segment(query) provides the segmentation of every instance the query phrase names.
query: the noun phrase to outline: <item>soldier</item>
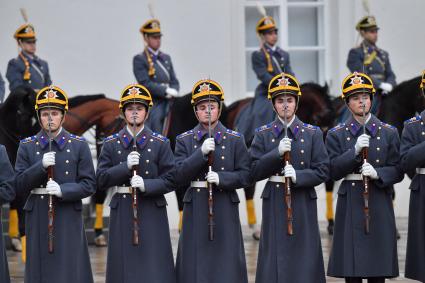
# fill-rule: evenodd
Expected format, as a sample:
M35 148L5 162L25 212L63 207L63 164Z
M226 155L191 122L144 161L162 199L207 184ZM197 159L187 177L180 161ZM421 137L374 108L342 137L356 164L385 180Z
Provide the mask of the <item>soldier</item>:
M425 251L424 247L425 231L425 191L424 187L425 175L425 171L424 167L425 161L424 151L425 147L425 110L419 115L408 120L405 123L402 135L400 152L401 156L401 164L404 170L409 176L413 177L410 187L411 192L410 195L409 218L407 246L405 277L423 282L425 282ZM420 87L424 95L425 81L425 69L422 75Z
M94 194L96 186L95 174L90 151L87 142L81 137L70 134L62 127L68 107L68 99L66 93L58 87L51 86L42 89L37 94L35 107L41 128L38 134L22 140L19 146L15 168L16 172L16 193L24 197L30 193L24 208L26 220L27 250L27 259L25 269L25 283L40 282L76 282L89 283L93 280L82 216L82 199Z
M33 25L27 23L20 26L15 32L14 37L17 41L19 47L21 51L18 57L10 60L7 67L6 76L9 82L9 86L10 92L21 86L29 86L37 92L41 89L51 84L51 80L49 72L49 68L47 62L35 55L36 49L36 36Z
M277 46L278 38L278 29L274 20L271 16L265 16L259 20L256 26L256 30L257 34L260 39L260 50L253 52L252 57L252 65L255 73L260 82L255 91L255 96L253 101L250 106L251 107L245 111L249 112L238 120L238 129L242 132L249 144L254 136L254 130L259 127L273 121L275 117L275 113L270 111L270 103L267 98L267 90L270 80L275 76L283 72L294 76L290 63L289 54Z
M397 246L395 220L392 202L393 184L402 181L403 175L398 167L399 161L399 136L396 128L382 122L370 112L372 102L375 91L372 79L364 73L355 72L346 77L342 84L342 97L351 113L351 117L344 123L340 124L327 133L326 144L330 158L331 176L333 180L343 179L338 191L338 196L335 221L335 227L328 271L329 276L345 278L346 282L354 283L362 282L362 278L367 278L369 283L385 282L385 278L398 277Z
M244 248L238 208L239 200L236 190L249 184L249 157L243 136L236 132L225 128L218 120L223 106L224 93L220 85L212 80L200 80L194 86L192 92L192 103L195 115L199 123L195 128L182 134L177 137L175 154L176 158L176 180L179 185L189 187L184 196L183 227L180 236L176 262L177 276L177 282L182 283L209 282L213 283L224 282L247 282L247 273Z
M13 182L14 172L9 160L5 147L2 145L0 145L0 200L0 232L2 232L1 209L2 204L9 202L13 200L15 196L14 184ZM10 281L8 266L4 244L2 235L0 238L0 282L9 283Z
M378 37L378 32L379 28L376 22L375 17L371 16L365 16L360 20L356 26L356 30L358 31L363 39L362 43L357 47L350 50L348 55L347 66L351 72L362 72L366 74L371 78L374 85L378 89L373 102L371 113L377 115L378 113L381 99L381 95L386 95L391 92L396 83L395 78L395 74L393 73L389 59L389 53L377 47L376 44ZM345 117L350 117L347 111L348 115Z
M327 180L329 172L329 161L325 147L321 130L317 127L304 123L295 115L301 94L298 81L290 74L283 73L271 78L268 89L268 99L272 101L273 109L278 117L271 123L256 129L256 133L250 149L251 157L253 161L251 173L255 181L269 178L262 195L263 201L263 217L257 268L256 283L301 282L325 282L325 274L317 216L317 195L314 187ZM284 197L290 192L289 200ZM290 161L285 157L290 153Z
M164 120L168 111L168 100L179 95L179 82L176 76L170 56L160 51L162 32L161 34L160 23L157 19L151 19L143 24L140 29L146 46L143 52L133 57L133 71L138 83L145 86L152 94L154 105L151 110L150 117L147 122L147 126L156 132L162 133Z
M111 209L106 278L106 283L126 282L175 283L175 273L166 206L165 194L173 190L173 185L171 171L174 166L174 159L168 139L153 131L144 124L148 116L153 103L150 92L142 85L134 84L126 87L121 93L120 108L127 124L121 131L105 139L99 159L97 171L98 188L105 190L110 187L114 187L114 193L110 205Z

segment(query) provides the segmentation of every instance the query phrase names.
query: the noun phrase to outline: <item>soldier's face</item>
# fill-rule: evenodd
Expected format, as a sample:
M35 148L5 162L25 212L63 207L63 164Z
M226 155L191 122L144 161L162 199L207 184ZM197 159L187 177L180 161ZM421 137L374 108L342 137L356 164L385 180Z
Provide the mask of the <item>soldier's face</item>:
M196 114L200 123L204 125L208 125L209 123L210 112L211 112L211 123L213 124L218 121L219 111L219 104L215 101L202 101L196 105ZM210 107L210 111L209 111L209 107Z
M273 104L274 108L276 112L279 116L280 118L289 120L292 119L295 114L296 106L297 106L297 102L295 97L291 95L280 95L274 99Z
M278 34L277 30L272 30L274 31L270 31L263 34L263 38L265 42L266 43L271 46L273 46L277 43L278 39Z
M349 97L348 104L348 106L350 110L355 116L359 117L363 116L363 108L365 108L365 114L368 114L370 110L371 106L371 100L369 94L365 94L359 93L360 94L355 94Z
M154 50L158 50L160 48L161 44L161 35L146 35L145 38L147 45Z
M60 128L62 124L64 121L64 115L62 111L61 110L52 108L53 109L44 109L40 110L40 119L42 128L46 131L50 131L49 130L53 133L57 132Z
M19 45L20 45L23 51L29 54L35 54L36 50L36 39L24 39L26 40L21 40Z
M147 117L147 110L145 105L138 103L133 103L128 105L125 108L125 113L124 111L126 122L132 126L133 126L135 121L137 126L139 126L143 125Z
M369 42L373 44L375 44L377 42L378 36L378 30L376 29L372 30L368 30L362 31L362 35L364 39L365 39Z

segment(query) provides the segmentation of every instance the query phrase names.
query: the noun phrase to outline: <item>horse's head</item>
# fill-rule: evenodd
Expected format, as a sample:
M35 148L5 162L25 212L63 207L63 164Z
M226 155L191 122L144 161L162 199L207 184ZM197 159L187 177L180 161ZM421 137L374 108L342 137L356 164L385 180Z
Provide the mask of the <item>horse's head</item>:
M20 138L29 136L37 132L39 128L37 121L35 109L34 109L36 93L31 88L22 86L23 87L19 87L10 93L8 97L1 107L2 116L5 121L4 126L12 132L16 136Z
M325 130L333 125L335 117L330 97L328 93L328 88L327 83L325 86L321 86L315 83L305 83L301 85L301 89L302 95L300 101L299 108L297 112L297 116L303 121L309 123L320 126L324 130Z

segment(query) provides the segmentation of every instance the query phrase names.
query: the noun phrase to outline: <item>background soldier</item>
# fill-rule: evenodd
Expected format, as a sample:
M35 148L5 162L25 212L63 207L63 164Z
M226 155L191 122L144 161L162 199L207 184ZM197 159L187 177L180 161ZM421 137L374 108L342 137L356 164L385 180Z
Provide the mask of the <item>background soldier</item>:
M146 87L152 95L154 104L151 110L147 124L152 130L159 133L163 133L163 124L168 111L168 99L179 95L179 82L177 79L170 56L160 51L162 33L160 27L160 22L154 18L144 23L140 29L146 46L143 52L137 55L133 59L133 71L138 83Z
M323 134L318 127L306 124L299 120L295 114L301 94L298 81L291 75L283 73L274 77L270 82L268 89L268 98L272 101L273 109L277 114L277 119L273 122L257 129L250 151L253 162L251 174L256 181L269 178L262 195L263 203L263 217L257 268L256 283L297 282L325 282L325 274L317 216L317 196L314 186L318 185L327 180L329 172L329 161L323 140ZM287 197L287 185L289 186L291 194ZM290 161L285 157L290 153Z
M223 106L224 94L220 85L212 80L200 80L194 86L192 92L192 104L199 123L195 128L178 136L175 149L176 163L176 178L178 185L189 187L184 196L183 227L180 236L176 263L177 275L177 282L186 283L209 282L213 283L226 282L234 282L247 283L247 273L244 248L238 207L239 201L236 189L246 186L249 181L249 157L243 137L238 133L225 128L218 120Z
M20 26L15 32L14 37L17 41L18 45L21 50L17 58L11 59L8 64L6 73L6 77L9 83L9 88L11 92L20 87L24 86L31 87L36 92L45 87L51 84L48 63L35 55L36 49L36 35L33 25L27 23ZM19 251L23 250L22 258L25 263L25 235L24 222L25 224L24 214L22 210L24 203L20 197L17 197L11 204L11 208L9 214L9 236L12 241L12 247L15 251ZM19 239L19 231L22 238L22 248ZM19 215L19 230L18 229L18 213Z
M425 251L424 247L425 231L425 177L425 168L423 168L425 163L425 125L425 109L419 115L408 120L405 123L402 135L400 152L401 156L401 163L404 171L411 177L413 177L410 187L410 194L409 217L406 262L405 277L423 282L425 282ZM422 75L420 87L424 95L425 81L425 69Z
M14 176L14 172L9 160L5 147L2 145L0 145L0 200L0 210L3 203L9 202L13 200L15 196L14 182L13 181ZM10 281L8 266L4 244L3 238L4 237L0 236L0 282L9 283ZM0 220L0 232L2 232L2 224ZM1 215L1 209L0 211L0 217Z
M335 227L331 252L329 262L328 275L335 277L344 277L347 282L355 283L362 282L362 278L368 278L369 283L385 282L385 278L398 277L398 269L396 233L394 212L392 202L393 184L398 183L403 179L403 175L399 169L399 136L396 128L382 122L370 112L372 102L375 91L371 78L365 74L356 72L346 77L342 84L342 96L352 114L350 119L329 131L326 138L326 144L330 158L331 176L333 180L343 179L338 191L338 196L335 221Z
M378 39L378 32L379 28L376 22L375 17L371 16L365 16L360 20L356 26L356 28L363 40L359 46L354 48L349 51L347 62L347 66L351 72L362 72L366 74L371 78L374 85L378 90L373 101L371 113L377 115L379 114L379 108L381 99L381 95L386 95L391 92L396 83L395 78L389 59L389 53L377 47L376 43Z
M6 78L8 79L10 92L21 86L28 86L32 88L37 92L44 87L48 86L52 83L47 62L35 55L36 49L36 36L34 28L31 24L26 23L20 26L15 33L14 37L17 41L19 47L21 51L18 57L10 60L7 67Z
M62 127L68 107L68 99L66 93L56 86L43 88L37 95L35 107L41 128L40 132L36 135L22 140L19 146L15 168L17 173L16 184L17 195L26 196L30 193L25 205L27 245L27 260L25 268L25 282L30 283L34 282L91 283L93 280L82 216L82 199L92 195L96 189L95 177L91 154L87 143L83 138L70 134Z
M145 125L152 103L152 99L150 93L143 85L128 85L121 93L120 108L127 124L120 132L109 137L105 141L99 159L97 171L98 187L103 190L114 186L114 193L110 205L111 209L106 278L106 282L113 283L122 282L175 283L175 273L166 206L165 194L173 190L172 175L168 173L174 168L174 159L168 139L153 131Z

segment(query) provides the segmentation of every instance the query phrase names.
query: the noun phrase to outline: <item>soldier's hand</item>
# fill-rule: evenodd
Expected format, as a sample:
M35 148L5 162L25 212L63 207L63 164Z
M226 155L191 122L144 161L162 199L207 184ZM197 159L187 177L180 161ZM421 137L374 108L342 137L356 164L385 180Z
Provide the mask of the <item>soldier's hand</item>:
M365 147L369 147L369 144L370 136L366 134L363 134L359 136L355 144L355 153L356 155L360 154L361 150Z
M55 156L56 152L51 151L44 154L42 160L42 166L46 169L50 166L54 166L55 164Z
M385 94L387 94L393 90L393 86L389 83L383 82L379 85L379 88L383 90L381 91Z
M144 181L142 177L138 175L136 175L132 177L130 183L131 183L131 187L140 189L141 192L145 192L145 190Z
M214 138L208 138L206 139L205 139L202 145L201 150L203 154L204 155L206 156L210 152L215 150L215 143Z
M140 153L139 153L136 151L131 151L127 157L127 166L130 171L133 167L134 166L139 165Z
M218 186L219 184L219 177L218 173L217 173L213 171L209 171L207 174L206 178L209 183L214 184Z
M178 96L179 93L176 89L168 87L166 89L166 94L175 97L173 96Z
M375 180L379 179L379 177L377 172L375 168L369 163L365 162L362 166L360 171L363 176L371 177L370 178Z
M279 142L278 149L280 156L283 156L285 152L290 152L291 150L291 144L292 140L289 138L284 138Z
M291 178L292 183L296 183L296 172L293 166L289 164L284 167L284 176L290 178Z
M53 180L49 180L51 181L48 181L46 186L46 190L49 195L53 195L58 197L62 197L62 192L58 183Z

